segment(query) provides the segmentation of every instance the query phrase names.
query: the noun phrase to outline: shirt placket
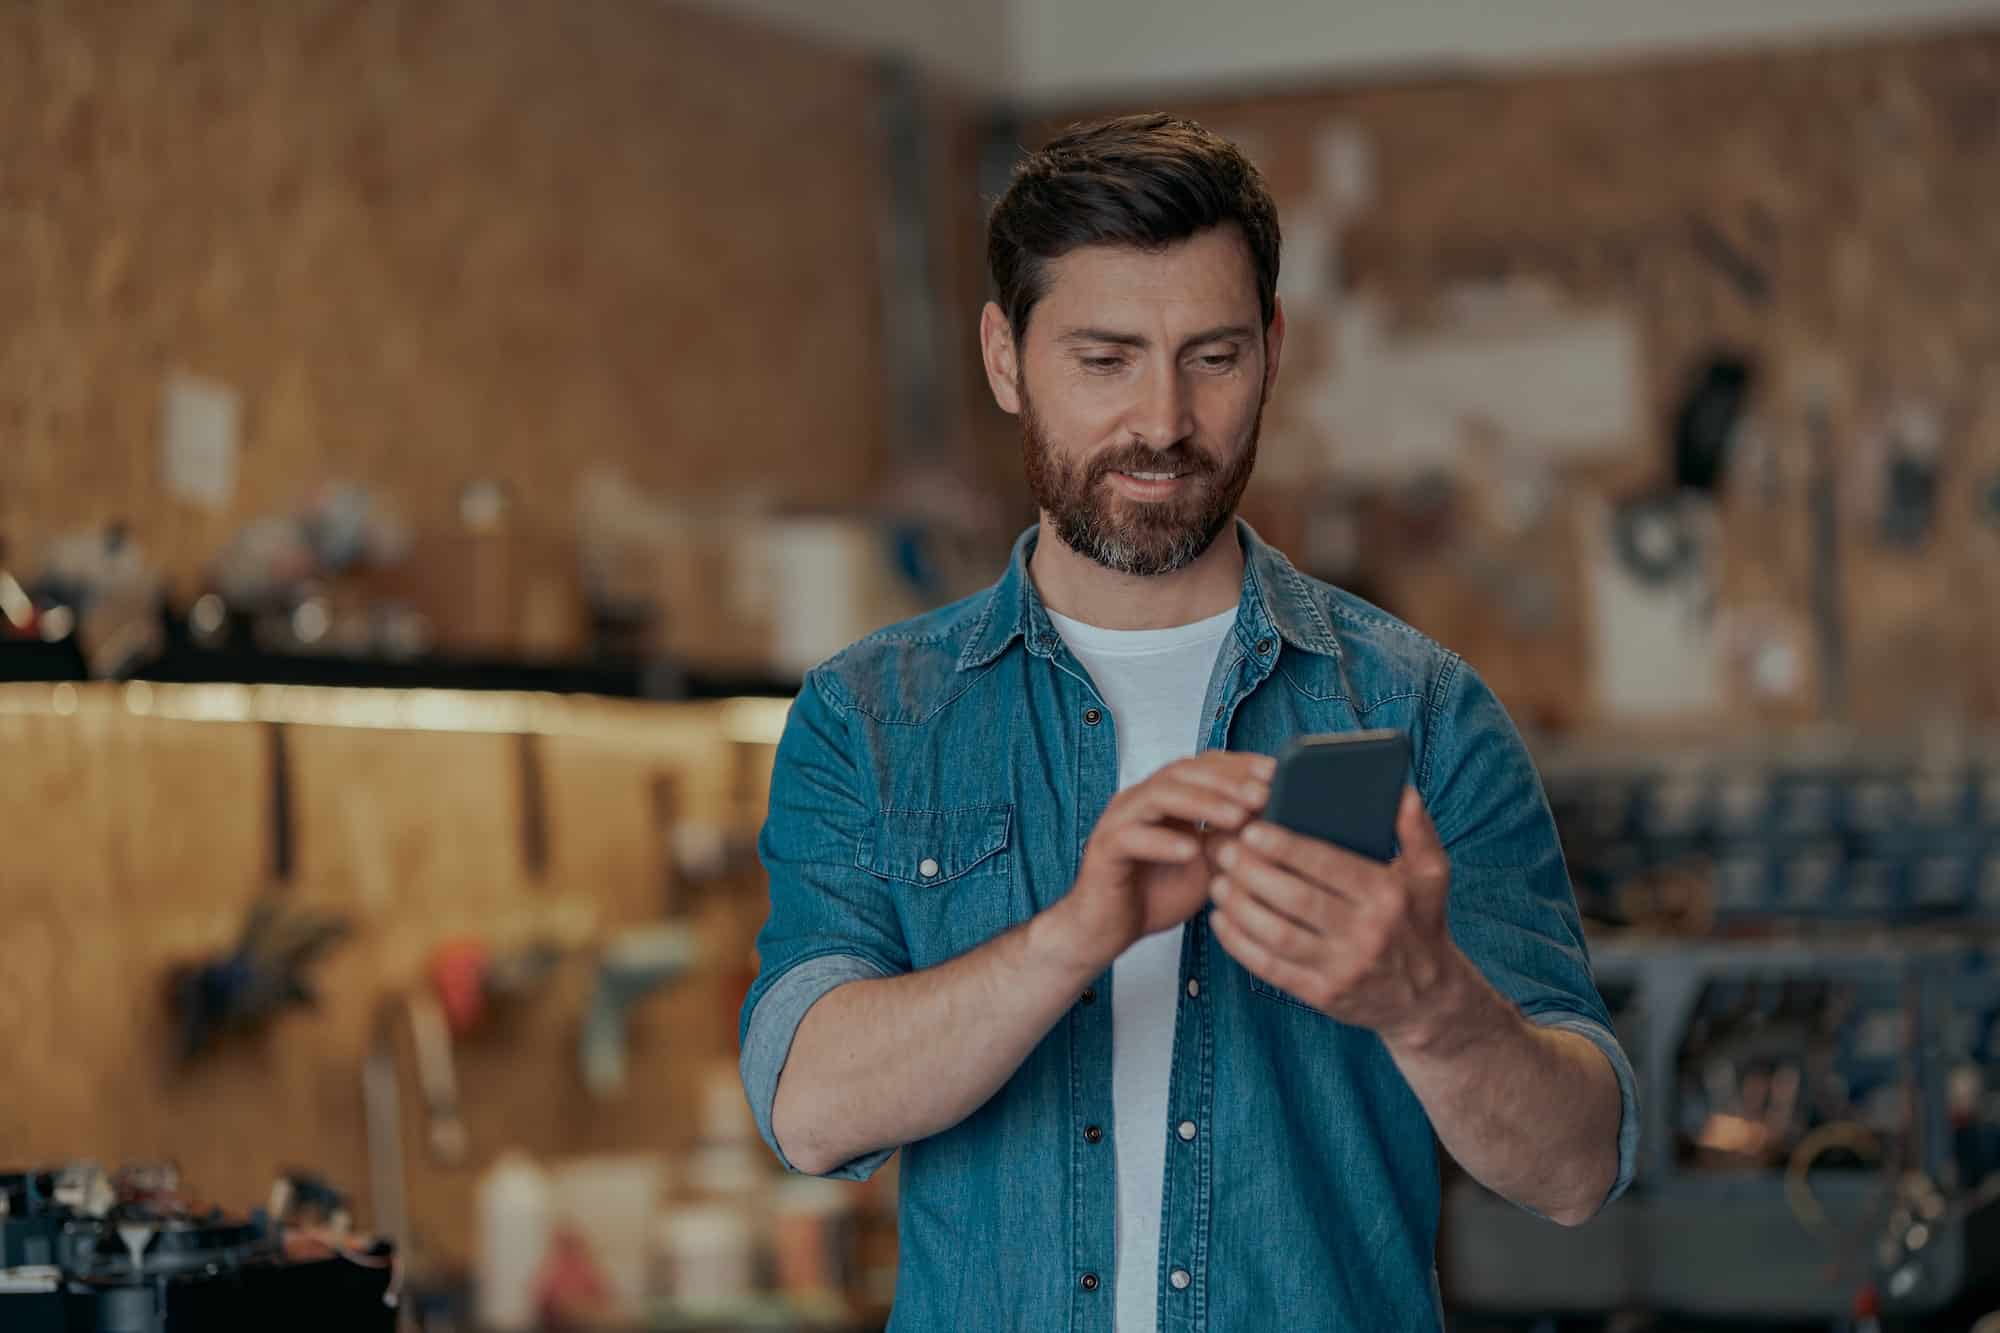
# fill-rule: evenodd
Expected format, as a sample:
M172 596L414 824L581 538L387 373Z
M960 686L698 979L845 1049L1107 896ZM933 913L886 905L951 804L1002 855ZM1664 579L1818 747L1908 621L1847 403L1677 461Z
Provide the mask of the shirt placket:
M1211 1271L1209 1238L1216 1164L1213 993L1209 978L1210 942L1206 909L1192 918L1183 939L1180 993L1169 1094L1170 1121L1167 1164L1163 1188L1159 1324L1164 1333L1197 1333L1207 1327ZM1268 633L1255 639L1261 651L1244 652L1236 639L1226 651L1204 705L1201 750L1225 748L1236 708L1269 673L1276 651Z
M1112 970L1107 967L1073 1003L1068 1014L1070 1107L1064 1131L1069 1145L1071 1217L1070 1270L1065 1279L1071 1294L1068 1327L1075 1333L1115 1333L1117 1169L1113 1137L1113 1043ZM1059 733L1066 737L1074 826L1069 881L1073 883L1091 830L1117 789L1117 753L1113 719L1080 664L1070 660L1052 627L1040 631L1033 644L1051 661L1058 707L1064 711Z

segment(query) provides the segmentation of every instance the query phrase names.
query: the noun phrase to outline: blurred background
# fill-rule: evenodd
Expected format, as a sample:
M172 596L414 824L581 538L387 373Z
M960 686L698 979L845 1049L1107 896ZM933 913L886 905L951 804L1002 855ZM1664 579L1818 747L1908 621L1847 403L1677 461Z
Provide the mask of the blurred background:
M185 1312L203 1273L295 1270L270 1310L354 1300L411 1328L880 1328L895 1278L894 1166L862 1186L778 1176L736 1083L736 1024L766 893L753 851L776 737L803 669L871 629L982 587L1032 516L1013 421L994 408L976 358L986 210L1021 154L1073 119L1146 108L1189 114L1246 148L1279 200L1291 338L1244 514L1304 568L1379 602L1472 660L1531 737L1645 1106L1639 1184L1590 1226L1563 1232L1450 1178L1439 1265L1459 1329L2000 1329L2000 1300L2000 91L2000 4L1989 0L1520 0L1516 3L801 0L140 0L0 3L0 1077L0 1325L13 1329L224 1327L91 1312L122 1291Z

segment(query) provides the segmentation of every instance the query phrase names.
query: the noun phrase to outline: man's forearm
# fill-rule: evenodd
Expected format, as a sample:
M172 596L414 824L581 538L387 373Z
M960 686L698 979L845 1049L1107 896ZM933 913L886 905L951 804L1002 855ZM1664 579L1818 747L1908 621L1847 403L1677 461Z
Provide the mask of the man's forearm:
M1060 904L955 959L912 974L842 984L811 1006L800 1023L777 1087L771 1127L786 1157L802 1171L821 1174L870 1151L909 1143L951 1127L976 1110L1001 1087L1103 966L1048 946L1063 928Z
M1523 1018L1467 960L1447 990L1449 997L1422 1030L1388 1042L1390 1053L1428 1113L1441 1141L1458 1163L1489 1189L1567 1225L1587 1220L1600 1207L1616 1178L1622 1101L1616 1075L1602 1052L1577 1033L1540 1027Z

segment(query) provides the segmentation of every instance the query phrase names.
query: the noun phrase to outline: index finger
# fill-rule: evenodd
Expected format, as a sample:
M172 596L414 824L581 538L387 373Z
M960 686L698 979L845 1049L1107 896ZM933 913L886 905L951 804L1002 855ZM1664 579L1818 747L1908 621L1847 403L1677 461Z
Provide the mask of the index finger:
M1376 861L1327 841L1296 832L1266 820L1259 820L1250 824L1238 835L1246 844L1270 861L1320 883L1337 886L1350 892L1366 893L1371 891L1389 871L1389 863Z
M1245 752L1208 751L1171 763L1160 770L1156 777L1168 775L1183 781L1228 794L1232 799L1248 804L1252 813L1262 809L1269 797L1270 781L1276 764L1266 756Z
M1275 775L1276 762L1272 757L1254 752L1240 751L1207 750L1177 761L1172 767L1183 771L1192 777L1198 774L1233 782L1248 780L1267 782Z

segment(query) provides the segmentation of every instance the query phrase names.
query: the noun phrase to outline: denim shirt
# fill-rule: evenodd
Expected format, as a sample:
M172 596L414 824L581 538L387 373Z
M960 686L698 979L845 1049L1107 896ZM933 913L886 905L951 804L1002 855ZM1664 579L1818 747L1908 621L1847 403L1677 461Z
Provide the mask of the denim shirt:
M1026 569L1036 530L1017 540L1006 575L980 594L869 636L811 671L782 733L759 851L770 880L771 913L757 940L761 967L740 1014L741 1074L760 1132L784 1160L770 1126L777 1083L802 1015L834 986L940 965L1051 906L1070 889L1091 829L1118 787L1114 720L1050 621ZM1440 1202L1439 1164L1427 1115L1374 1032L1344 1024L1252 975L1214 941L1204 908L1184 928L1169 1094L1158 1282L1159 1328L1175 1333L1316 1329L1377 1333L1441 1327L1433 1260ZM1614 1198L1632 1179L1638 1126L1633 1075L1595 988L1554 823L1527 751L1498 701L1461 658L1367 603L1301 573L1239 520L1246 565L1235 628L1220 650L1199 723L1200 748L1273 753L1294 734L1393 726L1412 738L1414 778L1452 862L1448 920L1455 942L1527 1019L1588 1037L1613 1065L1623 1102ZM900 1265L890 1329L1113 1333L1117 1218L1113 1126L1111 969L1105 969L986 1103L955 1126L902 1148L899 1206ZM828 1174L864 1180L891 1155L881 1150Z

